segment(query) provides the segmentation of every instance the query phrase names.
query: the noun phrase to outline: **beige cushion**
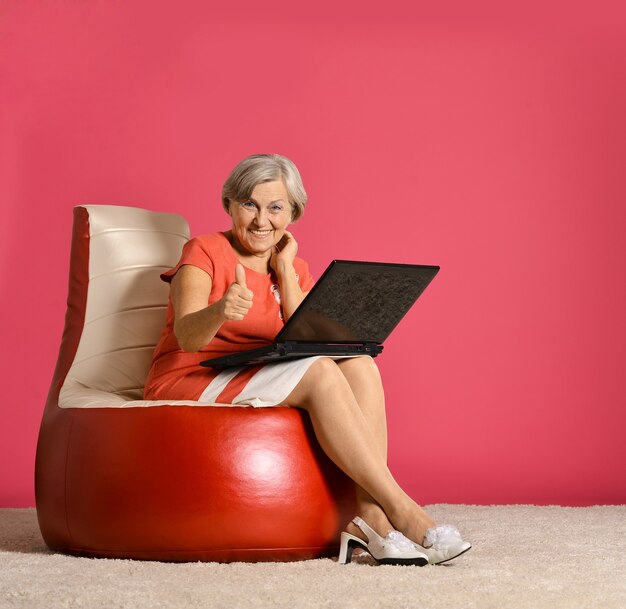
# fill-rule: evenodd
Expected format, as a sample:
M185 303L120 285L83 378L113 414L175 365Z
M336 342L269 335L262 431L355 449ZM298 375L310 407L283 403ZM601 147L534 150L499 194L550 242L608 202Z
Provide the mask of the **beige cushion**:
M158 276L178 262L183 245L189 238L189 227L185 219L176 214L150 211L133 207L85 205L89 218L89 278L85 322L78 350L61 391L60 406L67 407L126 406L129 400L141 400L145 381L155 346L164 327L169 287ZM152 405L148 401L137 405ZM81 393L85 403L81 404Z

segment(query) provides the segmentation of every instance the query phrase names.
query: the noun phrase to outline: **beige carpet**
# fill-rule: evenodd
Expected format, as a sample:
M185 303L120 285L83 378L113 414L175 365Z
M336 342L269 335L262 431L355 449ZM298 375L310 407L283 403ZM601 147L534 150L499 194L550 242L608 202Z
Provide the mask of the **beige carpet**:
M453 609L474 608L521 609L626 608L626 506L562 507L434 505L429 508L438 521L455 523L475 547L456 561L437 567L380 567L363 563L341 566L328 559L291 563L227 564L205 563L174 564L78 558L50 553L42 542L33 509L0 509L0 607L5 608L186 608L310 608L373 609L380 608Z

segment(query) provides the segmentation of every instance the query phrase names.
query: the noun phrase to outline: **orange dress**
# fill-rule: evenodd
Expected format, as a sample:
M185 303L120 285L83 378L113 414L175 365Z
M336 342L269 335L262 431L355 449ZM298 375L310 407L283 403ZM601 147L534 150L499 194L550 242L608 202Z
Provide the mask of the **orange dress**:
M277 279L274 273L264 274L244 267L247 287L253 292L253 306L243 320L225 322L210 343L197 352L185 352L179 346L173 331L174 313L171 297L168 304L166 324L156 348L144 389L145 400L198 400L205 390L218 375L218 371L200 366L201 361L234 352L252 349L270 344L284 323L280 306L280 294ZM197 267L208 273L212 280L211 292L207 304L211 305L221 299L235 279L235 267L239 261L225 234L220 232L193 238L185 244L180 260L176 266L160 276L164 281L169 282L182 265L189 264ZM235 390L239 390L262 369L278 365L269 364L227 372L231 378L214 401L221 403L230 403ZM305 292L309 291L314 283L306 262L296 257L294 264L300 287Z

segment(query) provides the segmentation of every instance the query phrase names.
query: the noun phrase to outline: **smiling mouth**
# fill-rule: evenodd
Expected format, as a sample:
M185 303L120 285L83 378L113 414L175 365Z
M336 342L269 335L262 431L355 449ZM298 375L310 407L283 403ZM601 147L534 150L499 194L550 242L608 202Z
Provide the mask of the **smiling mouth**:
M254 236L262 238L268 236L272 233L272 230L261 230L249 229L249 230Z

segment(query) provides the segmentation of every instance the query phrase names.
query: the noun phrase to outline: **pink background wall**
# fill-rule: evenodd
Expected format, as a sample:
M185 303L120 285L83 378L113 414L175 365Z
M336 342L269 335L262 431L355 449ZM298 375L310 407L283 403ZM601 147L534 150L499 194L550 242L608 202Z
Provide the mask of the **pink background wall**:
M620 2L516 3L525 8L502 8L500 2L387 2L368 8L362 2L254 3L214 8L209 2L29 1L0 2L0 170L3 349L0 437L0 506L33 506L33 466L38 426L57 353L64 317L72 206L83 203L133 205L185 214L196 234L228 227L219 202L220 187L232 165L251 152L278 151L292 158L301 169L310 198L306 215L294 228L303 255L318 275L332 257L441 264L442 272L388 342L380 363L387 388L392 467L400 481L422 502L626 503L626 251L623 234L626 227L626 18Z

